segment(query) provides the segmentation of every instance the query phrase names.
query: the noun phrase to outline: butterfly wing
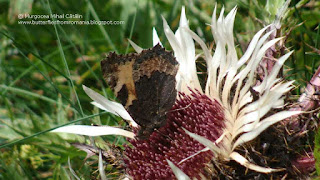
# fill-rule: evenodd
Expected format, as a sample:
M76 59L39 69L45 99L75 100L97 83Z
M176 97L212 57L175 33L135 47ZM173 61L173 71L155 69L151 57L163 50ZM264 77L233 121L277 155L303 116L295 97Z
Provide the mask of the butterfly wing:
M178 64L172 53L167 51L159 45L157 45L150 49L142 51L140 54L118 55L111 53L106 60L101 61L102 72L107 83L112 89L119 100L125 106L129 113L133 118L141 127L138 133L138 138L143 139L149 137L152 132L165 124L166 120L166 112L171 109L175 101L177 94L175 87L175 77L177 72Z

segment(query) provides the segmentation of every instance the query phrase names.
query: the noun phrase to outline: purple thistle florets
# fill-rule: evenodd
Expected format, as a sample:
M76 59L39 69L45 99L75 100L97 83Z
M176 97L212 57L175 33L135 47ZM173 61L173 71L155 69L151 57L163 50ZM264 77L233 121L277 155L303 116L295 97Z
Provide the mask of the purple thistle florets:
M193 155L206 147L186 134L182 128L211 140L213 142L219 138L222 133L222 130L224 126L224 116L222 107L216 100L212 100L207 96L198 92L192 92L190 96L180 92L179 97L174 105L167 115L167 121L165 125L154 132L151 135L147 140L128 140L133 146L127 146L125 152L125 161L127 173L135 179L166 179L175 177L171 169L166 160L167 159L174 163L178 167L191 178L200 178L200 174L205 175L204 169L213 156L213 152L209 151L202 152L191 158L179 164L180 161Z

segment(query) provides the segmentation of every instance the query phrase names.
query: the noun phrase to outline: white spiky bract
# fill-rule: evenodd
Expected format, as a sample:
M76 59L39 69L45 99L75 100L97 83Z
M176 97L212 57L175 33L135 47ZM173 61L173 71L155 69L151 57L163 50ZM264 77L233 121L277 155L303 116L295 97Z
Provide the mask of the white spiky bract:
M126 120L128 120L130 125L134 127L138 127L138 125L132 118L126 110L123 105L114 101L112 101L97 93L91 89L83 85L83 89L89 97L93 100L92 104L103 110L107 111L111 113L121 117Z
M107 180L108 179L105 173L104 169L105 169L103 164L102 153L100 149L99 151L99 156L98 167L99 173L101 177L101 180Z
M92 136L114 135L119 135L134 139L135 135L133 132L128 131L118 128L107 126L96 126L78 125L67 125L69 126L64 126L51 131L52 132L59 132L75 134L81 135Z
M251 164L242 156L233 150L240 145L256 138L260 133L273 124L291 116L302 113L298 111L280 111L271 115L265 116L271 109L283 106L284 102L283 95L289 91L293 82L286 82L276 77L286 59L293 53L291 51L278 59L270 74L265 73L265 78L261 84L256 85L256 70L264 56L267 50L282 38L279 38L268 41L267 40L272 31L265 33L268 26L256 33L244 55L238 59L234 43L233 32L234 21L237 8L235 6L226 17L223 16L224 10L222 8L219 18L216 20L216 7L214 10L211 24L212 32L216 45L215 52L212 56L204 41L189 29L184 8L182 10L180 25L175 35L173 33L164 18L164 27L165 33L175 54L176 58L180 65L177 78L178 90L182 92L189 93L188 87L201 91L195 70L195 53L194 42L190 39L193 38L201 47L207 64L208 76L205 88L205 94L209 97L216 100L223 106L225 117L225 127L222 139L218 146L214 143L189 131L187 133L212 150L220 159L228 161L232 159L249 168L260 172L269 173L276 170L269 168L264 168ZM261 96L256 100L254 100L249 88L253 88Z
M69 126L64 126L53 130L50 132L59 132L75 134L81 135L92 136L114 135L119 135L124 136L130 138L135 138L135 134L132 132L128 131L118 128L107 126L97 126L77 125L67 125ZM93 100L92 104L101 109L111 113L115 115L119 116L128 121L129 125L133 127L138 127L138 124L136 123L125 109L122 104L112 101L97 93L91 89L83 85L83 88L87 95Z
M169 160L167 160L167 162L173 171L178 180L190 180L190 178L182 171Z
M175 57L179 64L179 68L176 77L177 84L176 87L177 91L181 92L190 93L189 88L197 89L198 91L202 92L200 84L198 79L196 70L195 61L197 58L195 54L195 49L194 42L188 31L185 29L189 29L188 22L185 13L185 9L183 6L180 19L179 27L175 33L172 32L164 17L163 20L164 31L171 46L174 52Z

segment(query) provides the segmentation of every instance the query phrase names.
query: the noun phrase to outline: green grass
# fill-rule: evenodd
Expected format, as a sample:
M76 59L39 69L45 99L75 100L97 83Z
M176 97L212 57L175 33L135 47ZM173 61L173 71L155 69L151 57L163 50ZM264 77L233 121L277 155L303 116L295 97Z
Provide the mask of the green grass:
M137 1L126 0L105 2L100 0L92 1L45 1L1 0L0 5L0 132L0 179L75 179L69 170L68 159L74 172L82 179L99 178L97 156L85 161L86 153L76 150L70 143L74 142L89 143L94 140L97 146L104 146L103 142L117 143L121 145L125 142L123 138L115 137L100 137L92 139L80 136L49 133L50 130L69 124L88 124L125 126L121 119L107 113L101 113L90 104L90 99L81 88L83 84L113 99L112 93L103 80L100 69L100 61L107 52L114 51L122 54L134 51L127 41L128 37L142 47L147 48L152 47L152 27L156 28L165 47L170 49L162 28L161 16L164 16L174 31L177 27L179 22L179 15L182 5L186 6L190 27L209 43L213 40L208 26L215 3L211 1L186 1L182 0L173 2L156 0L152 1L141 0ZM296 80L296 84L299 88L295 89L294 94L299 95L314 72L320 64L319 60L320 56L308 46L319 49L320 38L319 34L320 12L320 2L291 1L289 15L284 20L282 31L284 37L286 32L291 31L287 36L286 47L295 52L286 65L287 78ZM236 4L238 8L235 25L235 33L237 44L239 44L239 56L243 53L248 42L257 30L274 20L275 9L272 5L283 2L279 0L274 0L267 4L260 0L230 1L217 1L219 13L223 5L228 13ZM39 14L82 14L84 20L122 20L126 24L109 26L87 25L19 25L17 15L22 13ZM112 177L113 168L106 168L106 175ZM317 150L320 142L315 142ZM319 140L319 132L317 138Z

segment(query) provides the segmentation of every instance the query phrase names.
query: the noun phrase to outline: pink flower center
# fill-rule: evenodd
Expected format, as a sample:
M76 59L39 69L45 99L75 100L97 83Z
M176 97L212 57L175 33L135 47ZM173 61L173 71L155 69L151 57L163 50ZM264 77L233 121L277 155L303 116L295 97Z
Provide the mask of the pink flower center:
M205 175L204 169L208 162L212 159L213 155L211 151L202 152L195 156L179 164L180 161L196 153L206 147L186 134L182 127L193 133L195 133L208 139L214 142L222 133L222 129L224 126L224 115L221 105L216 101L211 99L205 95L195 91L190 95L180 94L174 105L167 115L167 121L165 125L154 132L151 135L147 140L129 140L133 147L127 146L125 152L125 161L127 172L130 175L135 179L171 179L175 177L166 160L167 159L171 161L185 173L190 177L200 178L200 174Z

